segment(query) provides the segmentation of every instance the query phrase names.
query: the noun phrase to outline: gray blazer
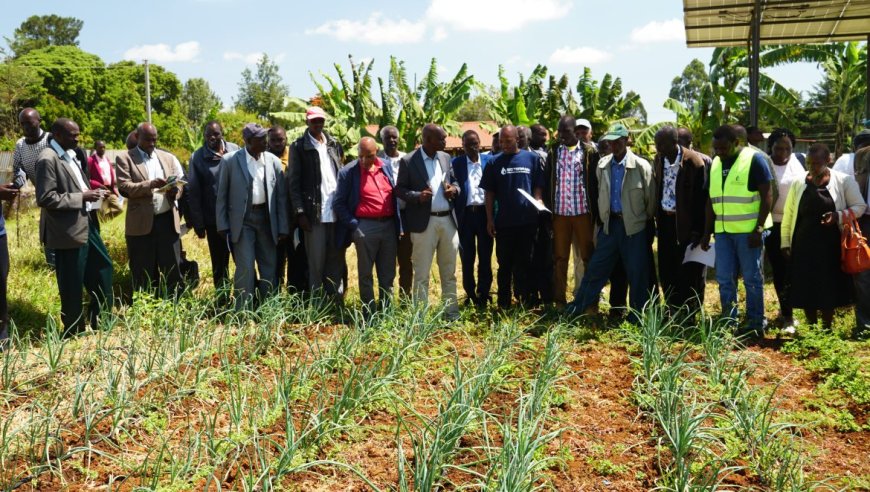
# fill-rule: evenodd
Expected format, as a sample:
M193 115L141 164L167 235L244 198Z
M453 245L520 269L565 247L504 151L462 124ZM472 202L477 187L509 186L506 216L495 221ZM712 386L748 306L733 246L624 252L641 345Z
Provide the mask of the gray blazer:
M253 176L248 172L246 150L242 149L224 155L219 165L216 201L216 227L218 231L230 231L231 242L237 242L240 236L245 216L249 209L252 198ZM281 162L279 158L268 152L263 152L266 163L265 169L266 201L268 208L273 241L277 244L279 235L289 235L288 219L287 196Z
M419 233L425 231L428 225L431 211L431 201L420 202L420 192L428 186L429 180L423 157L422 147L400 158L395 194L407 204L404 212L406 216L403 220L403 229L407 232ZM436 157L441 167L445 182L458 186L456 179L452 172L451 159L447 153L438 151ZM456 225L457 223L454 211L454 204L452 200L448 200L450 207L450 215Z
M36 167L36 192L37 204L44 210L45 224L45 238L46 246L51 249L77 249L87 243L89 230L89 217L83 197L83 193L68 164L64 162L50 145L40 153ZM86 186L89 181L86 171L82 169L82 177Z

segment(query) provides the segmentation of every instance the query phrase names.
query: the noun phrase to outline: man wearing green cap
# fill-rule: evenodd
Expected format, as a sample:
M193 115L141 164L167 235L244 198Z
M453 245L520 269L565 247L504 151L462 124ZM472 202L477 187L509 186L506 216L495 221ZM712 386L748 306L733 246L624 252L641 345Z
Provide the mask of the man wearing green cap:
M595 310L601 291L609 278L617 261L621 259L627 273L630 287L630 305L633 311L629 319L633 322L639 321L637 316L649 299L649 249L647 243L647 223L654 215L656 203L656 192L652 168L649 162L633 153L627 146L629 134L628 130L623 124L613 124L603 138L610 142L612 154L600 159L596 171L598 182L598 211L602 225L598 234L598 243L582 280L578 294L566 310L570 314L579 314Z

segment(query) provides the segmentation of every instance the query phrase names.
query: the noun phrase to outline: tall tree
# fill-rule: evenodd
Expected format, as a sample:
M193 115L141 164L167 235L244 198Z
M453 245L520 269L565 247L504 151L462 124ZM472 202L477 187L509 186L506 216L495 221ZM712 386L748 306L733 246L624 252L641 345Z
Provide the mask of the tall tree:
M21 108L28 105L32 105L39 95L41 80L35 70L29 67L23 67L13 62L0 63L0 138L4 137L11 141L18 133L17 115Z
M266 118L270 112L278 112L283 109L284 101L289 94L289 88L282 83L278 65L264 53L256 65L256 73L247 68L242 72L242 79L239 85L239 93L236 102L236 107L245 111L257 114L261 118Z
M206 118L210 114L220 110L222 103L220 99L210 87L209 83L204 78L190 78L184 85L181 92L181 108L188 120L196 127L198 127L205 123Z
M708 80L708 75L705 65L699 59L693 59L684 69L681 75L676 77L672 81L669 97L680 102L685 106L690 108L701 102L702 94L705 86Z
M14 32L12 39L5 38L12 52L14 57L19 57L31 51L49 46L78 46L78 38L84 22L73 17L64 17L52 14L43 16L34 15L25 20Z
M577 84L577 91L581 108L579 113L571 111L578 117L587 119L592 123L594 135L603 135L609 125L619 120L631 126L639 124L645 124L646 113L638 93L631 91L624 94L620 77L614 78L607 72L599 83L592 76L590 68L586 67Z

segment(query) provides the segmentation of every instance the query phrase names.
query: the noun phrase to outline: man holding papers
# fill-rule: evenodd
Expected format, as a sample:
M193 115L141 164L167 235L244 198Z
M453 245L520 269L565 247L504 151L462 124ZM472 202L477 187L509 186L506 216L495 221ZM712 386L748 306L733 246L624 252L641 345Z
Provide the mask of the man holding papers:
M510 307L512 300L512 281L519 301L528 304L530 295L530 275L532 248L538 220L539 207L544 207L540 202L543 193L544 177L541 157L536 153L519 149L517 143L517 130L513 125L502 126L500 134L501 153L486 167L479 187L485 190L485 206L487 218L487 229L490 235L496 239L496 255L498 263L497 283L498 289L497 299L500 308ZM494 213L497 205L498 213Z
M183 179L184 172L178 160L174 155L156 148L158 137L157 128L149 123L140 123L136 129L137 145L127 152L116 157L116 171L118 188L121 195L128 199L125 232L131 273L134 289L149 289L173 296L181 285L180 264L180 218L177 201L180 190L178 186L165 187L174 179Z
M603 138L610 141L612 154L600 159L596 172L599 185L597 205L602 226L598 235L598 242L583 278L578 295L568 307L568 314L579 314L596 310L600 294L610 275L617 260L621 258L629 279L631 313L629 320L636 323L639 313L650 298L649 271L648 267L650 251L647 244L647 223L656 210L656 191L652 168L648 161L636 155L627 148L629 133L627 128L620 124L614 124Z
M655 134L656 154L654 162L657 195L656 204L656 218L658 241L658 260L659 278L668 308L674 310L686 305L692 310L698 309L703 302L704 290L704 265L694 261L684 262L688 247L697 248L704 234L706 213L706 201L708 193L705 164L702 158L692 150L679 145L677 130L672 126L665 126Z

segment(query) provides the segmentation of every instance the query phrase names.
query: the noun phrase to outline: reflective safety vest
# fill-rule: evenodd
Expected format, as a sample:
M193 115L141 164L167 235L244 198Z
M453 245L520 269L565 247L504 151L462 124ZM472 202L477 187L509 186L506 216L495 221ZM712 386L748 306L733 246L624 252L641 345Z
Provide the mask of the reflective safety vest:
M761 197L759 191L749 191L748 185L752 160L756 151L745 146L741 151L723 183L722 174L722 162L718 156L713 159L710 177L710 196L715 217L715 233L749 233L754 231L756 226L761 203ZM769 213L764 224L765 229L772 227L772 218Z

